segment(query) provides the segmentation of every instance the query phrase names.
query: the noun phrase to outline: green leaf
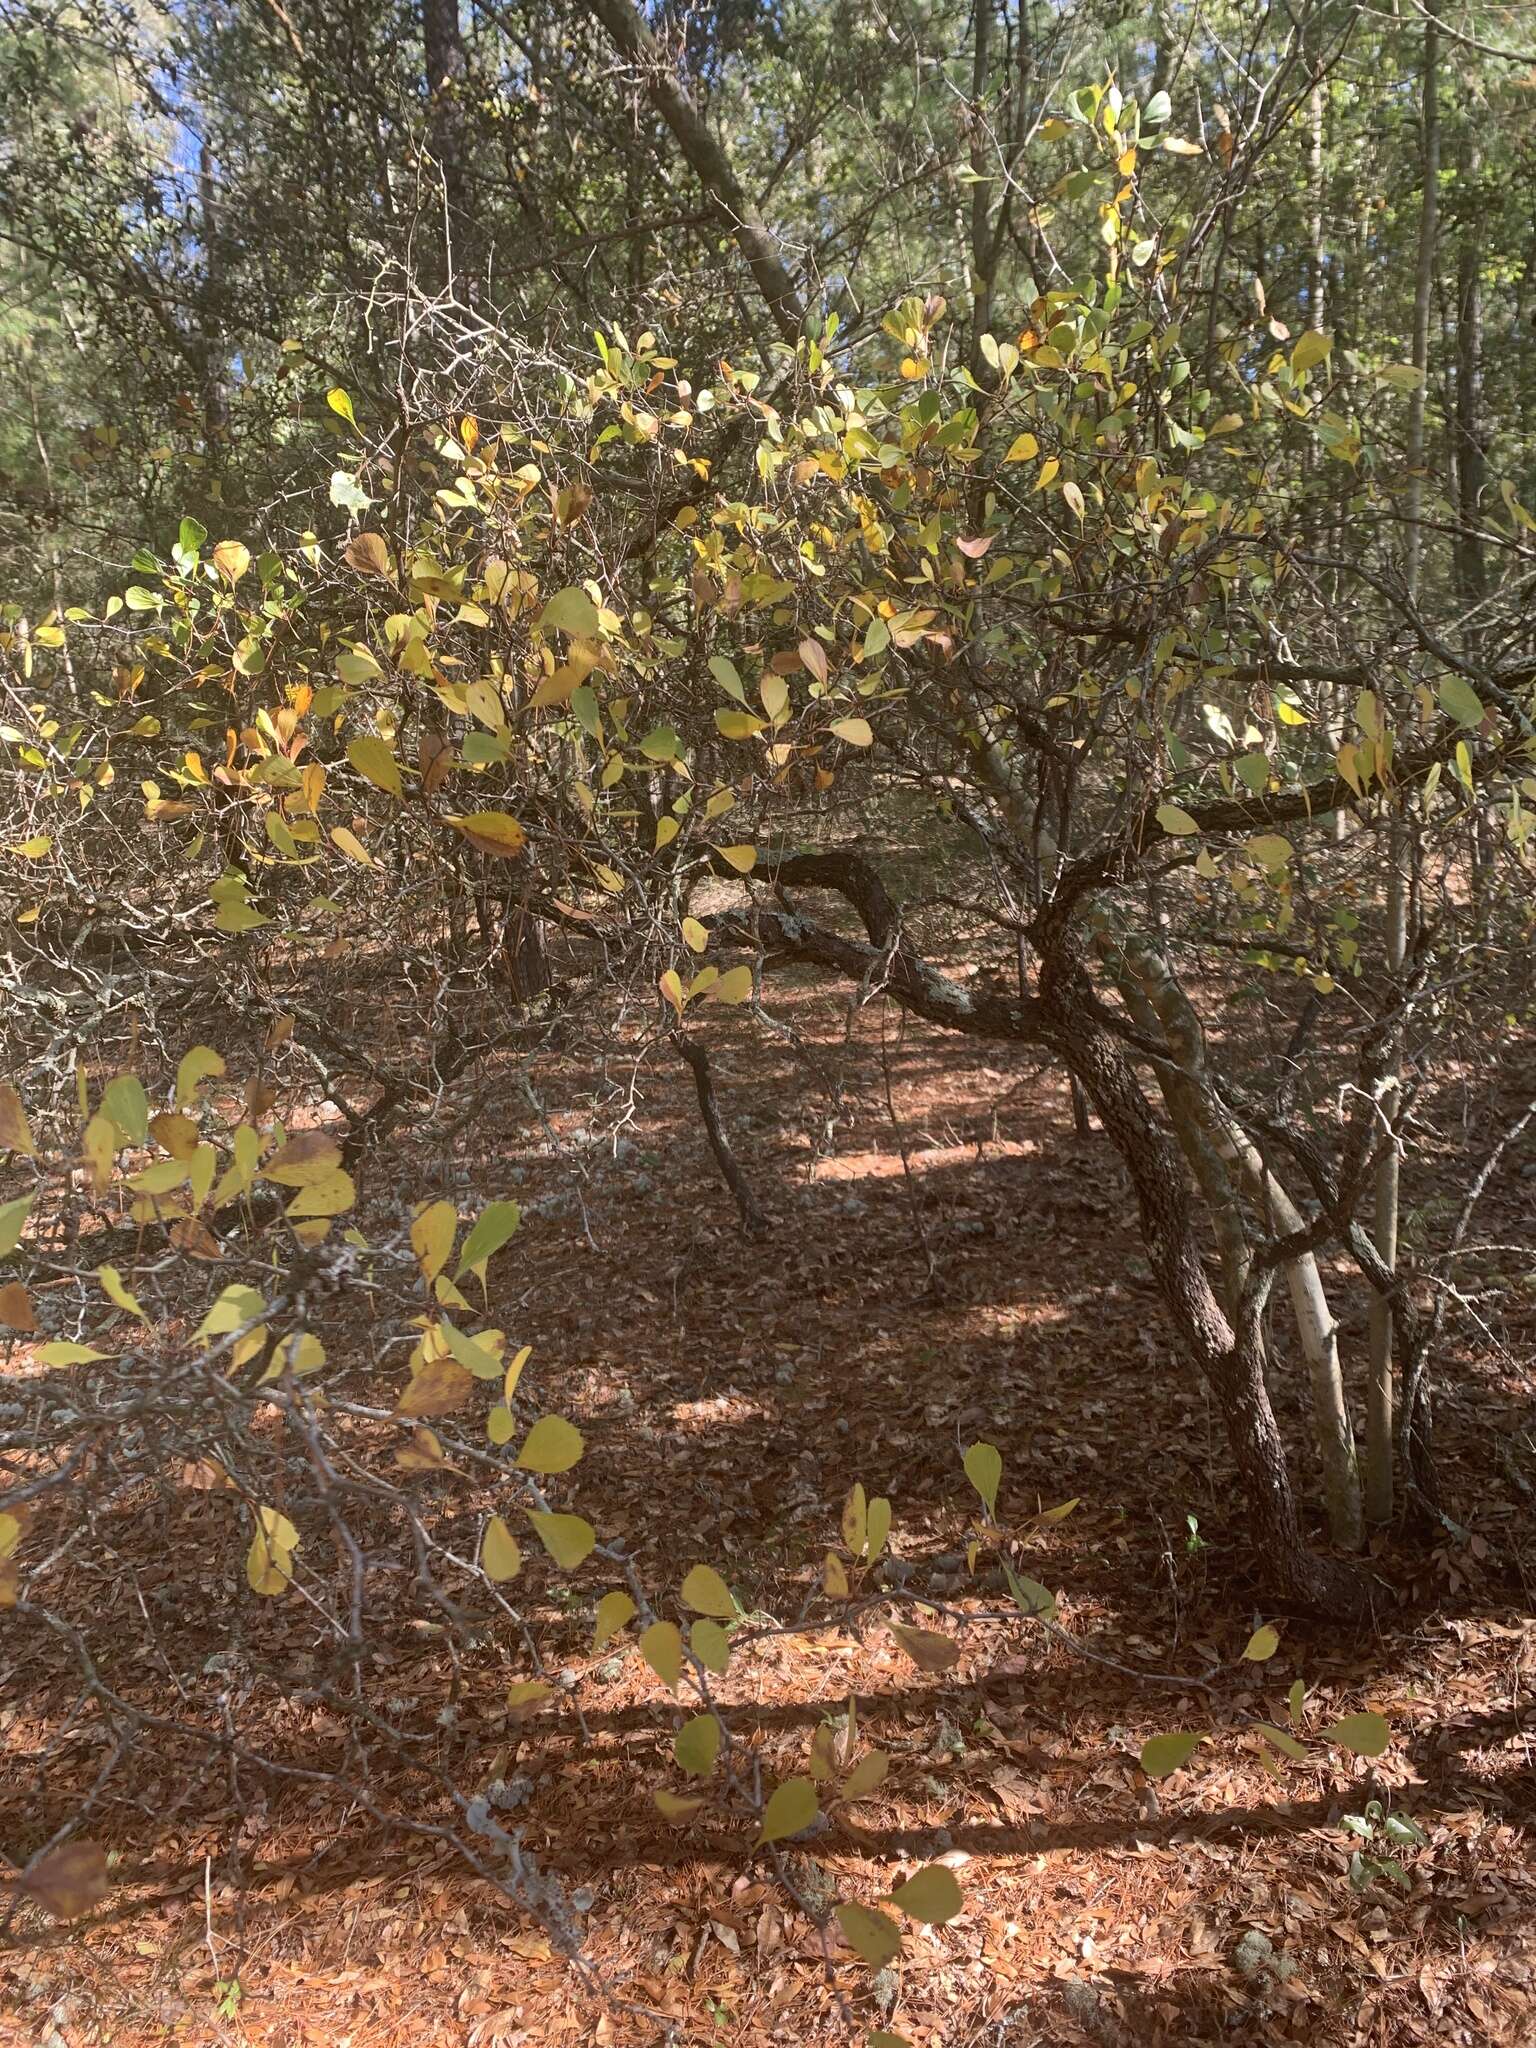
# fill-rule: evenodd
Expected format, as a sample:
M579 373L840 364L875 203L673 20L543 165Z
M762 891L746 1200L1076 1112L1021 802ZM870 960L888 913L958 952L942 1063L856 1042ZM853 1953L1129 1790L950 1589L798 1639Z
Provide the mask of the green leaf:
M189 555L196 556L207 538L207 529L193 517L186 516L180 521L179 532L179 545L183 552Z
M681 1596L686 1605L701 1614L732 1620L738 1616L738 1606L723 1578L710 1566L700 1563L690 1569L682 1582Z
M931 1925L942 1925L953 1919L963 1909L963 1898L957 1880L947 1867L937 1864L923 1867L891 1894L893 1901L910 1916Z
M1247 850L1269 874L1286 866L1294 850L1290 842L1280 835L1260 834L1248 839Z
M660 726L655 728L639 742L639 750L648 759L659 762L666 762L676 758L682 753L682 744L679 734L671 726Z
M883 1784L890 1767L890 1756L873 1749L863 1757L843 1782L840 1795L845 1801L853 1801L866 1796Z
M1180 1732L1155 1736L1143 1744L1140 1754L1141 1767L1149 1777L1161 1778L1170 1774L1185 1764L1205 1737L1203 1733L1186 1733Z
M991 1443L979 1441L970 1445L964 1454L963 1464L966 1475L979 1495L990 1519L995 1519L997 1495L1001 1480L1003 1466L1000 1452Z
M510 1239L519 1227L521 1214L519 1204L514 1201L492 1201L486 1205L461 1249L461 1256L454 1278L460 1278L468 1271L483 1264Z
M820 1810L815 1786L809 1778L795 1777L778 1786L768 1801L754 1846L789 1838L800 1833L814 1822Z
M705 1776L712 1770L721 1747L721 1726L714 1713L704 1712L690 1719L676 1737L674 1743L674 1758L680 1768L690 1775Z
M452 1357L463 1367L476 1377L485 1380L499 1380L502 1376L502 1363L495 1351L461 1330L445 1315L441 1320L441 1331Z
M692 1624L689 1634L690 1650L713 1675L723 1675L728 1667L730 1652L729 1638L724 1628L716 1621L702 1618Z
M584 1445L580 1430L560 1416L546 1416L533 1425L515 1461L519 1468L544 1474L558 1474L571 1470L583 1455Z
M740 703L745 704L745 692L740 676L733 662L721 654L710 657L708 665L712 675L722 688Z
M18 1244L35 1199L34 1195L27 1195L0 1206L0 1258L8 1255Z
M1367 1711L1344 1717L1322 1731L1323 1739L1346 1748L1358 1756L1373 1758L1383 1754L1391 1740L1391 1730L1385 1718L1377 1712Z
M1059 1612L1058 1602L1046 1587L1026 1576L1017 1574L1004 1559L1003 1568L1011 1592L1020 1611L1031 1618L1054 1620Z
M1242 1654L1244 1661L1263 1662L1274 1656L1279 1648L1279 1633L1272 1625L1263 1625L1252 1634Z
M1304 1747L1289 1734L1267 1723L1258 1723L1257 1732L1285 1755L1295 1761L1305 1761L1308 1753Z
M544 607L539 623L544 632L560 630L574 637L592 639L598 635L600 628L598 609L588 592L578 586L570 586L555 593Z
M1200 828L1196 820L1182 807L1170 802L1158 805L1155 815L1158 823L1170 836L1187 836L1197 834Z
M579 1516L562 1513L544 1513L529 1510L529 1516L540 1541L554 1562L564 1570L576 1569L589 1556L596 1544L596 1533L591 1524Z
M1445 678L1438 687L1437 696L1442 709L1459 725L1474 729L1481 726L1486 716L1486 709L1477 692L1467 680L1459 676L1452 675Z
M887 1966L900 1951L903 1937L900 1927L885 1914L854 1903L837 1905L836 1917L845 1940L871 1969L878 1970Z
M149 1105L143 1086L132 1074L121 1074L114 1078L103 1093L99 1110L118 1130L127 1143L141 1144L146 1141L148 1133Z

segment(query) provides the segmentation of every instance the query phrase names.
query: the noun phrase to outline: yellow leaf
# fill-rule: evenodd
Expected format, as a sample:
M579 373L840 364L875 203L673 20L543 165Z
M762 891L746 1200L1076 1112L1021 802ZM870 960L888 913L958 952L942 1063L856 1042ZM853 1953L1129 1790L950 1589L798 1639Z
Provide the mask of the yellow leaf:
M756 864L757 850L755 846L747 845L734 845L717 848L722 859L735 871L744 875L750 873Z
M8 1149L28 1157L35 1157L35 1146L19 1095L10 1084L0 1083L0 1149Z
M1031 459L1039 453L1039 443L1032 433L1025 432L1018 435L1012 443L1003 459L1005 463L1009 463Z
M142 1193L156 1196L166 1194L180 1186L188 1177L187 1161L172 1158L157 1162L128 1177L128 1186Z
M830 728L831 732L847 744L861 748L871 746L874 737L872 729L868 722L860 717L846 717L833 722Z
M34 1196L28 1195L0 1205L0 1257L6 1256L18 1243L33 1205Z
M559 1416L546 1416L533 1425L515 1461L519 1468L544 1474L558 1474L572 1469L582 1456L584 1447L581 1434L570 1422Z
M795 1777L778 1786L767 1803L755 1845L786 1839L800 1833L814 1822L819 1811L819 1804L814 1784L807 1777Z
M576 1569L589 1556L596 1543L596 1533L589 1522L576 1515L560 1513L543 1513L530 1511L530 1519L541 1542L554 1562L563 1569Z
M665 1819L674 1822L681 1822L690 1818L700 1810L704 1802L698 1798L681 1797L663 1788L657 1788L653 1794L654 1802Z
M682 1015L686 999L680 977L675 969L667 969L659 979L658 987L665 1000L673 1007L679 1017Z
M111 1302L147 1323L148 1318L134 1295L128 1290L116 1268L109 1264L101 1264L96 1270L96 1278Z
M729 1005L736 1005L750 1000L753 989L753 970L750 965L742 964L720 975L707 989L707 999Z
M723 1578L710 1566L700 1563L691 1568L682 1582L681 1596L685 1604L698 1613L733 1621L738 1615L738 1606Z
M634 1618L637 1612L636 1603L627 1591L613 1590L603 1596L597 1607L592 1654L597 1655L614 1635Z
M962 1910L963 1898L953 1873L944 1865L936 1864L923 1867L891 1894L893 1901L910 1916L932 1925L946 1924Z
M305 1183L287 1207L285 1213L290 1219L331 1217L342 1213L354 1205L356 1198L355 1183L348 1172L338 1167L321 1178Z
M349 742L346 751L348 760L357 772L373 785L398 799L404 795L399 765L392 749L382 738L364 735Z
M508 814L494 811L482 811L462 816L448 817L444 820L478 849L492 856L512 858L521 854L527 843L527 833L516 819Z
M674 1623L658 1620L644 1631L639 1640L639 1646L646 1663L669 1688L675 1691L681 1679L683 1659L682 1635Z
M103 1353L91 1346L68 1340L57 1340L41 1346L36 1354L39 1362L50 1368L60 1368L76 1364L98 1362L108 1355Z
M178 1066L175 1089L175 1100L178 1108L186 1108L195 1103L199 1087L207 1079L222 1076L225 1072L225 1062L219 1053L211 1048L200 1044L192 1047L184 1054Z
M848 1775L841 1788L841 1797L848 1802L858 1800L882 1785L889 1771L890 1757L876 1749L866 1754Z
M1156 810L1156 818L1159 825L1171 836L1187 836L1199 834L1199 823L1190 813L1172 802L1160 804Z
M417 1257L423 1279L432 1281L444 1267L451 1252L458 1225L457 1210L451 1202L441 1200L420 1206L411 1224L410 1243Z
M219 575L230 585L238 583L249 569L251 557L248 548L241 542L234 540L225 540L217 543L212 551L212 561Z
M1265 1662L1275 1655L1279 1646L1279 1633L1272 1625L1263 1625L1252 1634L1242 1654L1243 1661Z
M674 1740L674 1757L680 1769L692 1776L705 1776L713 1769L721 1744L721 1726L714 1713L705 1712L690 1718Z
M836 1917L846 1942L874 1970L884 1969L899 1952L902 1944L901 1928L886 1915L852 1902L836 1906Z
M297 1134L286 1142L261 1170L264 1177L297 1188L324 1181L342 1164L342 1151L339 1141L323 1131L309 1130Z
M336 826L330 829L330 837L334 845L348 858L358 864L371 866L375 864L365 846L350 829L344 826Z
M481 1566L487 1577L495 1583L510 1581L520 1571L522 1559L520 1547L500 1515L493 1515L486 1527L481 1546Z

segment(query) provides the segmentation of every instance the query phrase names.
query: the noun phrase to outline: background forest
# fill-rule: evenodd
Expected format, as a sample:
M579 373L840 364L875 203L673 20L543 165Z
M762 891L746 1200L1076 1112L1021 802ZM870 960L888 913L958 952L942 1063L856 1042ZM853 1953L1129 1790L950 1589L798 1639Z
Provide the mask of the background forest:
M0 0L0 1738L0 2025L27 2042L908 2043L1528 2041L1531 2037L1536 1095L1536 7L1422 1L902 4L62 4Z

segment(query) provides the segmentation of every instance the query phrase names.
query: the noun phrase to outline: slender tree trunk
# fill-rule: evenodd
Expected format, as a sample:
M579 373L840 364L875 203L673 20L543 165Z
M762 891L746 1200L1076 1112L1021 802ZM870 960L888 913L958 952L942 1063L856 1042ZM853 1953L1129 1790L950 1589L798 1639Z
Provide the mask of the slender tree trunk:
M1476 135L1469 132L1463 144L1461 168L1462 204L1459 234L1456 333L1456 438L1460 532L1456 548L1458 595L1470 609L1483 597L1486 580L1483 549L1478 535L1486 477L1486 456L1482 410L1483 351L1482 242L1478 200L1481 154Z
M1201 1259L1177 1145L1153 1114L1124 1050L1089 1010L1081 971L1048 962L1040 980L1048 1034L1061 1059L1081 1077L1103 1126L1127 1166L1137 1198L1142 1238L1155 1279L1187 1358L1209 1379L1224 1421L1243 1494L1249 1531L1269 1585L1280 1600L1341 1617L1360 1617L1368 1608L1368 1586L1358 1570L1315 1555L1303 1543L1283 1443L1265 1382L1259 1305L1251 1299L1235 1327L1211 1288Z
M1197 1015L1160 952L1131 937L1120 948L1126 976L1122 986L1138 1022L1153 1035L1161 1034L1179 1066L1159 1069L1159 1077L1174 1128L1205 1198L1222 1261L1227 1318L1237 1326L1250 1269L1250 1252L1232 1168L1270 1228L1283 1236L1302 1229L1305 1222L1249 1137L1219 1103L1206 1075L1204 1037ZM1314 1431L1331 1537L1341 1549L1359 1549L1364 1537L1356 1446L1344 1389L1335 1324L1313 1254L1284 1262L1287 1285L1309 1379Z
M1440 0L1425 0L1422 88L1421 196L1411 358L1418 376L1409 400L1406 577L1410 596L1417 601L1423 564L1422 516L1425 452L1425 419L1438 214L1440 139L1438 93ZM1394 1332L1390 1305L1378 1296L1370 1310L1365 1477L1365 1504L1368 1519L1378 1524L1390 1520L1394 1503ZM1387 970L1394 982L1399 979L1406 954L1410 846L1408 821L1399 799L1389 824L1385 946ZM1373 1233L1382 1261L1391 1269L1396 1265L1399 1213L1400 1155L1396 1142L1385 1146L1376 1170L1373 1197ZM1382 1117L1394 1122L1398 1093L1392 1087L1382 1096Z
M1369 1310L1365 1472L1365 1509L1368 1521L1378 1525L1391 1521L1394 1507L1394 1320L1390 1303L1379 1294L1372 1299ZM1389 829L1385 944L1387 969L1394 985L1400 982L1407 947L1410 851L1409 828L1402 811L1395 811ZM1373 1236L1380 1257L1389 1270L1396 1268L1400 1197L1400 1152L1396 1141L1386 1145L1375 1171L1373 1197ZM1384 1122L1395 1125L1399 1094L1395 1083L1383 1092L1380 1107ZM1399 1045L1395 1040L1389 1056L1395 1060Z
M421 13L424 67L428 107L427 142L441 180L443 203L443 236L436 262L431 267L429 280L435 289L452 283L464 266L471 220L469 205L463 99L468 73L467 55L460 22L459 0L423 0Z
M1428 384L1429 340L1434 284L1434 266L1438 232L1438 184L1440 165L1440 130L1438 100L1439 0L1425 0L1422 88L1421 144L1421 198L1412 331L1412 362L1418 376L1410 397L1407 456L1407 578L1412 596L1417 596L1422 560L1422 536L1419 523L1422 515L1425 449L1425 413Z
M980 346L982 335L991 331L995 242L991 229L990 180L988 176L988 151L983 109L989 74L993 23L993 0L976 0L972 90L970 115L972 127L970 157L973 176L969 246L972 297L971 372L978 382L986 380L989 374Z
M217 484L228 442L229 400L224 340L221 329L223 285L223 257L216 199L216 176L212 156L206 141L199 148L198 191L204 274L203 288L198 312L199 328L198 342L202 361L204 452L212 495L217 496Z

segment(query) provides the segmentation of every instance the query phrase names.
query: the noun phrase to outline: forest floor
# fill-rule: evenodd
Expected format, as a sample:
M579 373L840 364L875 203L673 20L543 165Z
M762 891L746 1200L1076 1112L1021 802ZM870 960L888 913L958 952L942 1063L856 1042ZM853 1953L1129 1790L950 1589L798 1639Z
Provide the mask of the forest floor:
M773 1228L748 1241L710 1163L681 1062L642 1068L616 1142L575 1068L541 1067L537 1117L519 1088L485 1088L451 1146L412 1145L412 1188L516 1195L526 1222L492 1270L491 1319L534 1348L527 1384L586 1432L579 1507L662 1584L707 1557L767 1615L802 1615L854 1480L894 1503L893 1551L961 1603L986 1604L957 1561L977 1508L959 1459L978 1436L1003 1452L1000 1518L1020 1532L1021 1567L1059 1593L1066 1645L1025 1624L969 1631L961 1663L937 1676L915 1670L878 1621L790 1633L737 1665L721 1690L775 1778L802 1769L816 1728L856 1699L860 1732L894 1759L886 1784L792 1854L802 1897L876 1899L919 1861L955 1867L965 1910L947 1927L913 1930L895 1971L842 1970L863 2027L888 2027L920 2048L1011 2048L1080 2043L1529 2043L1536 2039L1536 1660L1531 1403L1536 1311L1462 1354L1438 1411L1447 1495L1460 1529L1432 1551L1385 1548L1377 1624L1360 1637L1273 1615L1257 1603L1217 1416L1175 1357L1145 1269L1121 1169L1100 1135L1077 1136L1060 1079L911 1025L776 981L776 1002L820 1067L739 1015L711 1017L722 1107ZM0 2042L74 2048L93 2042L644 2048L662 2033L591 1994L544 1936L448 1857L293 1794L242 1820L203 1812L123 1835L114 1897L83 1925L16 1924L0 1957ZM585 1956L634 2001L671 2016L680 2048L847 2040L814 1930L725 1817L667 1826L650 1795L670 1783L675 1707L626 1634L591 1656L591 1571L548 1593L549 1657L570 1666L591 1739L560 1700L517 1725L503 1708L516 1650L493 1639L465 1665L440 1742L469 1778L516 1781L528 1847L584 1907ZM71 1696L63 1669L11 1674L0 1730L10 1751L0 1822L8 1831ZM1388 1717L1394 1741L1373 1765L1320 1745L1272 1779L1247 1724L1279 1722L1300 1677L1307 1730L1367 1706ZM397 1685L428 1725L455 1681L428 1642L401 1658ZM1212 1731L1189 1765L1153 1788L1136 1765L1146 1735L1179 1727ZM1342 1824L1374 1798L1424 1831L1422 1847L1363 1842ZM1508 1238L1533 1186L1512 1168L1489 1195L1486 1236ZM1299 1375L1281 1337L1276 1402L1300 1443ZM1403 1878L1349 1876L1352 1850L1402 1858ZM1282 1642L1269 1662L1240 1662L1250 1631L1275 1620ZM302 1737L302 1709L276 1701L271 1742ZM1212 1691L1127 1676L1208 1672ZM244 1882L228 1882L231 1829L238 1831Z

